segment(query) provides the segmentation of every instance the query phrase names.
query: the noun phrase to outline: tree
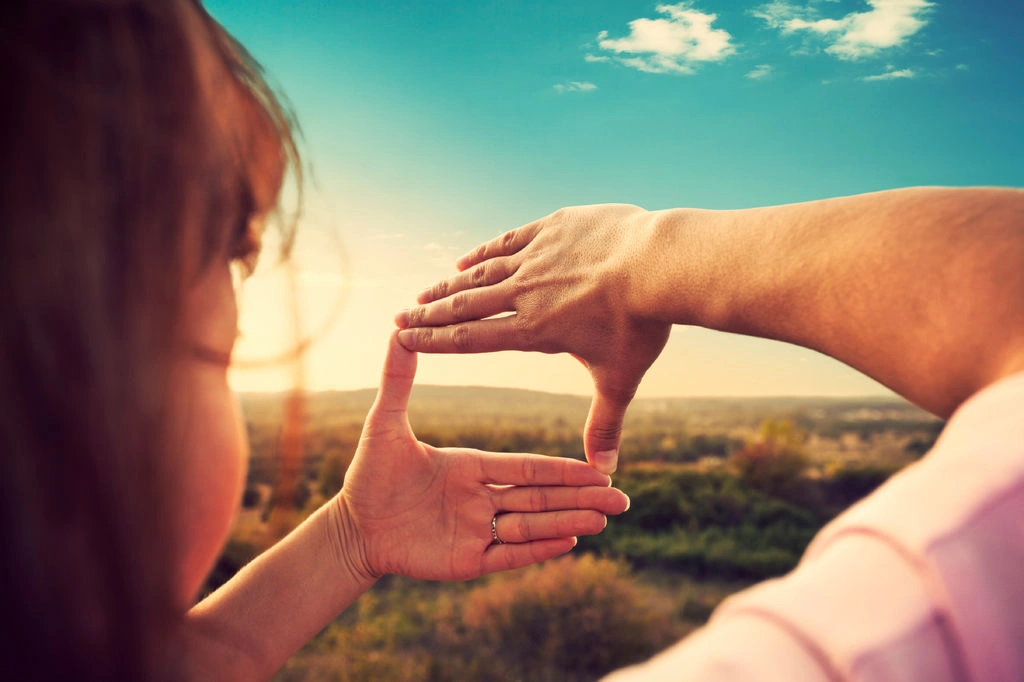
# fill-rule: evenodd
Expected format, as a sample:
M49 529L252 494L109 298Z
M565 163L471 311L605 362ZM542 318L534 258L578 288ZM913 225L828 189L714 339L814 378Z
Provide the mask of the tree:
M751 486L775 497L793 501L803 500L807 487L802 475L810 462L805 450L806 433L797 429L790 420L766 420L755 437L732 455L731 462L743 480Z

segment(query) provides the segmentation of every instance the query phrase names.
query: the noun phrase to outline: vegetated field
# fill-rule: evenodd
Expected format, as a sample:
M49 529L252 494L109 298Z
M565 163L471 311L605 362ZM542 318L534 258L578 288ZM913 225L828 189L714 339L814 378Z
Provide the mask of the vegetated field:
M631 510L613 519L602 535L583 539L570 556L539 566L459 584L425 583L391 576L381 581L287 664L276 680L500 680L592 680L608 671L644 659L701 624L725 596L758 580L788 572L819 527L926 452L941 430L943 422L897 399L758 398L754 399L701 399L639 399L629 409L615 484L631 496ZM210 581L210 588L222 582L278 535L314 510L340 488L374 391L313 393L305 397L302 455L289 490L278 490L281 477L280 439L284 399L279 395L242 396L253 454L238 525ZM461 446L582 458L581 432L590 399L510 389L417 386L410 403L410 420L420 440L441 446Z

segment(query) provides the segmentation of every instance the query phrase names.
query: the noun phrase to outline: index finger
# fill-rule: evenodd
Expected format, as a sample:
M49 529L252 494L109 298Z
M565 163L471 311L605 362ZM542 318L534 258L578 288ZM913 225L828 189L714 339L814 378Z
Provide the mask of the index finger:
M513 255L529 244L539 231L540 221L536 221L509 231L477 247L472 251L457 260L456 265L459 271L463 271L472 266L489 259L497 257Z
M505 453L492 453L480 452L480 480L485 483L502 485L609 486L611 481L610 477L601 473L585 462L579 460L535 454Z

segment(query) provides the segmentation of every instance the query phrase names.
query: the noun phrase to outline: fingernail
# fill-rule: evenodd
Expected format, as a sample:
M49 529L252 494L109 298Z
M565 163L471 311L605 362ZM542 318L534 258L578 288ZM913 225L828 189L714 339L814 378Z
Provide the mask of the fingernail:
M414 346L415 334L414 330L401 330L398 334L398 340L400 344L408 350L415 350Z
M572 537L572 543L571 547L574 548L578 544L578 540L576 537Z
M609 475L615 472L617 467L618 449L596 452L593 457L592 464L599 472Z
M404 309L398 313L395 317L395 322L396 326L403 329L409 326L409 309Z
M631 500L628 495L624 494L626 498L626 506L623 512L628 511L631 505Z

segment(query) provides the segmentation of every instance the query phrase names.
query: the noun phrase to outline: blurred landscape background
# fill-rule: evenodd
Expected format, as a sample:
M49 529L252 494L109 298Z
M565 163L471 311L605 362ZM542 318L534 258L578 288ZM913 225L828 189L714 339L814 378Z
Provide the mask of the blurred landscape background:
M612 481L632 498L631 509L610 521L602 535L583 539L570 555L541 565L454 585L388 577L382 580L301 651L273 679L283 681L533 680L542 682L592 680L613 669L643 660L701 625L724 597L757 581L788 572L821 526L930 449L944 423L903 400L883 398L648 398L633 402L626 420L619 469ZM207 586L212 589L224 581L289 527L294 526L340 489L375 390L307 393L301 458L289 466L279 452L286 394L243 394L242 401L253 452L237 526ZM581 434L590 398L513 389L416 386L410 404L410 421L419 439L430 444L583 458Z

